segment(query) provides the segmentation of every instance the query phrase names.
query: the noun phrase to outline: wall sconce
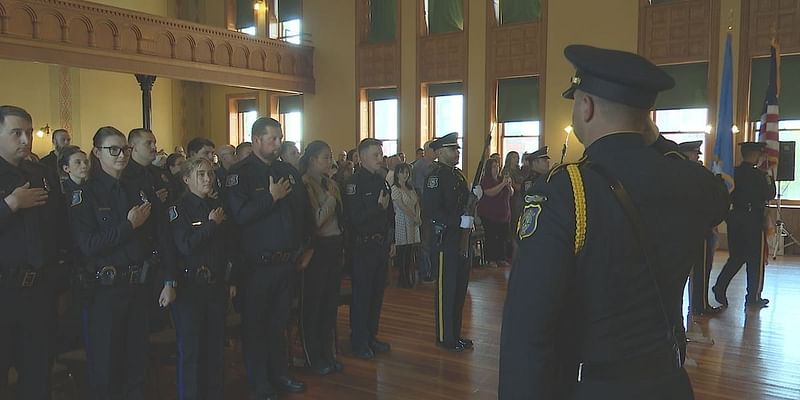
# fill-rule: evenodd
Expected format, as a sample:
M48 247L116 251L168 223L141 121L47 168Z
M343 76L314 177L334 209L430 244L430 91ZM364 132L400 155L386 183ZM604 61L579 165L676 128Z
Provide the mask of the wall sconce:
M569 125L565 127L564 130L567 134L569 134L573 133L574 129L573 129L572 125Z
M732 128L732 132L733 134L737 134L740 133L740 129L735 125L733 125Z
M36 134L37 137L42 138L46 135L48 135L48 137L51 133L51 129L47 123L45 126L40 128L41 129L37 131Z
M253 7L256 12L263 10L265 6L264 0L259 0L255 2L254 1Z
M708 124L710 125L706 125L704 132L707 134L709 134L711 133L713 129L712 125Z

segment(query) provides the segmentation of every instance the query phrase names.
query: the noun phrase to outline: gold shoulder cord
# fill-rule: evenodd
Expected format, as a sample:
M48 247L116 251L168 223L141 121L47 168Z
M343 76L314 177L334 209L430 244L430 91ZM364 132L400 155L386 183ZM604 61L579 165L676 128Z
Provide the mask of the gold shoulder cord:
M571 164L566 167L568 172L573 192L575 211L576 226L575 237L575 254L577 254L583 247L585 240L587 225L587 217L585 191L581 173L580 172L578 164Z

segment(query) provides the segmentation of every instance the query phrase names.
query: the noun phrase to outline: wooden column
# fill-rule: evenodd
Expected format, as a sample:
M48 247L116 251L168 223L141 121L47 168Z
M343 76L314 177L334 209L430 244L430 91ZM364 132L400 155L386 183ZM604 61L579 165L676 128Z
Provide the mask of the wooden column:
M146 129L151 129L152 119L152 103L151 98L152 90L156 77L152 75L136 74L136 78L142 90L142 127Z

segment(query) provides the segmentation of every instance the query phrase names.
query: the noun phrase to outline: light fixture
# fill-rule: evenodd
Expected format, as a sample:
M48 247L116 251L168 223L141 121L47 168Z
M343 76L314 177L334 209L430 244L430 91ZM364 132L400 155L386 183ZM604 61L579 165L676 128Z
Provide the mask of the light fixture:
M732 133L734 134L738 134L740 132L739 128L735 125L733 125L732 128Z
M710 125L706 125L704 132L707 134L709 134L711 133L713 129L712 125L708 124Z
M261 11L264 7L264 2L263 0L259 0L255 2L254 1L253 7L255 11Z
M42 138L46 135L48 135L48 137L51 133L51 129L48 124L44 124L46 125L42 127L36 132L37 137Z
M569 125L565 127L564 130L567 134L571 134L572 133L574 129L573 129L572 125Z

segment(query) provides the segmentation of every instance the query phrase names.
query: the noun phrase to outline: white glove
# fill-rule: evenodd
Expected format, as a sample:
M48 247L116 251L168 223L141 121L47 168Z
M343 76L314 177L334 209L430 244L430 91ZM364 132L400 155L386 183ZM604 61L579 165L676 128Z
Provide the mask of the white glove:
M472 229L474 225L474 217L465 215L461 216L460 228L465 229Z
M480 185L476 185L478 186L473 187L472 192L476 197L479 201L482 198L483 194L482 188Z

